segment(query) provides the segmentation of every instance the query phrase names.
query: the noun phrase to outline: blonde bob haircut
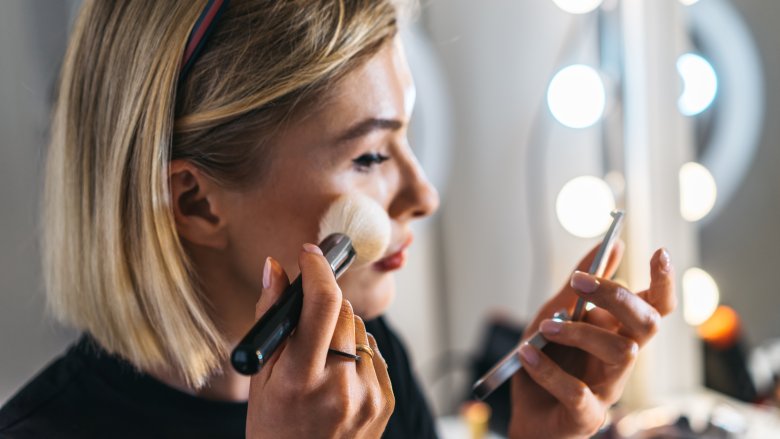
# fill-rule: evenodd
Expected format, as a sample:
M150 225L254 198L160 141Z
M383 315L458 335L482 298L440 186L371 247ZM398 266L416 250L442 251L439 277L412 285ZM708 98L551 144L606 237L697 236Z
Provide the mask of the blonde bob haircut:
M212 373L217 373L230 348L219 331L212 310L199 287L198 277L179 239L172 214L168 169L171 159L190 160L218 183L240 188L257 183L272 159L274 134L313 104L323 100L333 84L395 37L400 4L391 0L231 0L183 84L177 83L187 37L208 0L87 0L79 13L64 59L58 88L46 168L43 251L48 308L58 320L91 334L105 350L120 355L143 370L170 364L193 387L201 387Z

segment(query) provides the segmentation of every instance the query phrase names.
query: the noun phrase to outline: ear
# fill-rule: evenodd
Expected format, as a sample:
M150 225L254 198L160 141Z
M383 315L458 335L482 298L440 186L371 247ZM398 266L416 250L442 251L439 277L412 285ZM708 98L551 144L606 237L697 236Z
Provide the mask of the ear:
M179 236L193 244L218 249L225 249L228 240L224 209L226 193L224 189L192 163L185 160L173 160L169 166L170 189L175 222Z

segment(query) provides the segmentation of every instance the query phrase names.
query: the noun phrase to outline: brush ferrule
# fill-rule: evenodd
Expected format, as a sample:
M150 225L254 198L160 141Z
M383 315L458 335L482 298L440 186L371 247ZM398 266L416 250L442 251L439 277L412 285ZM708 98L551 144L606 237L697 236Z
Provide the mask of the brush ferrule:
M328 261L337 279L352 263L356 257L356 253L353 247L351 239L347 235L339 233L335 233L328 236L321 242L320 247L325 257Z

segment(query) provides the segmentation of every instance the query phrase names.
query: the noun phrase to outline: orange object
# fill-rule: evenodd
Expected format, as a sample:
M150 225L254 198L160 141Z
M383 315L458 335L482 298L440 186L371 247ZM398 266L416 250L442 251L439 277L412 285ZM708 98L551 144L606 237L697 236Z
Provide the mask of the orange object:
M491 414L491 410L490 406L483 402L477 401L467 401L461 407L461 416L468 426L470 433L472 439L482 439L486 437L488 430L488 425Z
M697 331L699 336L714 347L720 349L725 349L734 345L737 341L740 335L741 327L739 316L736 311L727 306L721 305L715 311L710 318L697 327Z

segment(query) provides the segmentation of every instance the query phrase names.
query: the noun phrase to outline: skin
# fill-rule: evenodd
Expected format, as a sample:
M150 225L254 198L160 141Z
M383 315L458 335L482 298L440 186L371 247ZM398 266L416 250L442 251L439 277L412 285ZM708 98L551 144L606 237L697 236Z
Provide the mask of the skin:
M246 437L259 437L259 433L273 431L275 437L379 437L392 413L394 398L380 352L359 318L373 318L385 312L395 292L393 274L371 265L350 268L337 285L323 257L309 243L316 242L319 219L330 203L341 194L359 192L374 198L387 212L393 228L388 255L396 252L411 238L410 222L434 213L439 203L438 195L425 176L409 146L406 132L415 97L413 81L398 39L341 80L323 105L311 110L279 135L269 169L259 185L241 191L222 187L189 162L175 160L169 167L174 211L178 232L197 270L221 330L235 344L300 272L304 280L304 305L298 328L262 371L251 379L238 375L226 362L223 373L195 394L208 398L226 400L250 400ZM525 370L513 378L512 437L582 437L598 428L609 405L618 399L636 355L635 349L655 333L658 316L669 311L674 297L671 270L652 269L653 283L647 293L630 299L607 280L587 298L603 309L590 314L588 323L573 324L550 339L562 345L578 346L552 353L556 363L538 350L536 366L524 356ZM564 288L540 312L531 329L562 306L572 306L577 294L571 286ZM354 353L356 343L370 344L377 353L359 364L327 353L328 347ZM173 387L188 391L172 369L149 372ZM366 154L381 154L389 159L380 163L365 161ZM614 252L609 270L614 270L621 255ZM569 363L586 365L581 371L566 367ZM606 356L604 345L615 357ZM653 260L660 267L658 253Z

